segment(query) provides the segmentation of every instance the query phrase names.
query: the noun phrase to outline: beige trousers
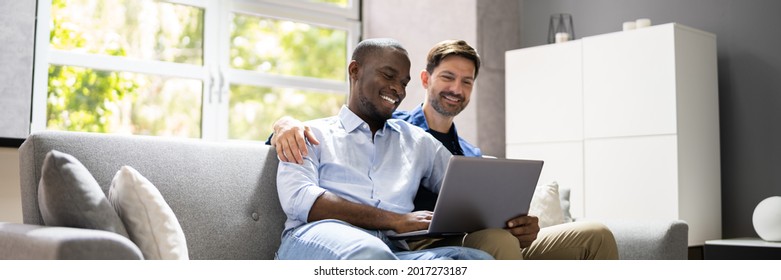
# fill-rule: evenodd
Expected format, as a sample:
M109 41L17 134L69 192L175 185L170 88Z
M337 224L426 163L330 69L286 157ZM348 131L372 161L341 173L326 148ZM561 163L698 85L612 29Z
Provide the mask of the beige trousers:
M518 240L505 229L488 229L475 232L462 237L417 240L407 242L412 250L444 246L463 246L482 250L501 260L516 260L520 259L537 260L613 260L618 259L618 249L612 232L602 224L594 222L573 222L542 228L537 238L530 247L521 249Z

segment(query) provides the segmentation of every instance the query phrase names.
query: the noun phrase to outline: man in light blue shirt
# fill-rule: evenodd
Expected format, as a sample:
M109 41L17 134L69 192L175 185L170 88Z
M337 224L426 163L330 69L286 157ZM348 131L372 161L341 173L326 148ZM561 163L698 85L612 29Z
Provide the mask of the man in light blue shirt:
M348 68L350 80L350 94L347 106L342 108L338 116L308 122L309 126L320 141L320 145L306 145L309 152L302 165L280 162L277 179L278 192L283 209L287 216L281 244L277 254L278 259L491 259L491 255L479 250L457 246L412 251L405 250L405 241L391 241L382 233L387 230L406 232L428 228L432 213L428 211L413 211L413 200L419 186L437 192L451 153L434 138L422 129L401 120L388 120L406 95L405 88L410 79L409 71L410 63L406 50L396 41L389 39L375 39L361 42L356 48Z

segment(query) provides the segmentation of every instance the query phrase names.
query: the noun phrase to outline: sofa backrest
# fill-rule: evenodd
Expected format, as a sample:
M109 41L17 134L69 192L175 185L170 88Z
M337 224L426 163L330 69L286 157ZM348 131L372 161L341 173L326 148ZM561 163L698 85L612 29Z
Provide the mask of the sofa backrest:
M261 142L215 142L202 140L139 136L126 136L90 133L45 131L30 135L20 148L21 191L24 224L43 224L38 204L38 184L45 155L53 149L72 155L84 164L107 194L112 179L121 166L127 165L136 169L157 187L177 217L185 234L191 259L272 259L279 245L285 217L280 205L276 188L276 176L278 161L275 151Z

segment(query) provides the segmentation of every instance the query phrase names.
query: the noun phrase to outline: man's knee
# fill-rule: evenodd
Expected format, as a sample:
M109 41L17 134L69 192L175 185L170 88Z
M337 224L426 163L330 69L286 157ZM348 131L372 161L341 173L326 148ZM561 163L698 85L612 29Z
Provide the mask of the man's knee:
M589 240L590 241L588 245L589 249L592 253L589 259L618 259L618 252L616 240L611 230L603 224L595 222L578 222L579 226L578 227L580 234L586 236L585 240Z
M585 234L591 235L594 239L602 241L602 242L615 244L615 238L611 230L601 223L593 222L582 222L582 224L580 227L580 231Z
M453 259L462 260L493 260L496 258L489 253L482 250L464 247L456 247L459 251L459 257Z
M519 240L508 231L503 229L493 228L471 233L464 238L464 247L479 249L488 253L497 259L522 259Z
M378 238L370 237L369 238L361 239L354 243L354 246L350 246L347 250L344 250L345 254L342 254L341 259L356 260L387 260L396 259L395 255L385 243Z
M486 229L471 233L466 236L464 240L464 245L471 244L477 245L496 246L504 247L507 246L514 246L515 248L519 248L519 243L518 239L514 236L507 230L495 228Z
M390 248L383 241L361 229L339 220L322 220L305 225L290 232L284 237L277 256L282 259L355 259L359 260L368 259L397 259Z

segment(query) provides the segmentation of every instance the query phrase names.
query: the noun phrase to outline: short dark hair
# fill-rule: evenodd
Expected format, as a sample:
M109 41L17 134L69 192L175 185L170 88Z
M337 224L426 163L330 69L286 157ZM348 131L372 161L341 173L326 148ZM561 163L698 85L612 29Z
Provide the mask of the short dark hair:
M475 78L477 77L481 62L477 51L463 40L446 40L436 44L428 53L427 60L426 70L429 74L433 73L434 69L440 65L441 61L448 56L453 55L460 56L470 60L474 63L475 69Z
M391 48L396 49L401 51L405 54L408 54L406 50L397 40L389 38L374 38L364 40L357 44L353 52L351 59L356 61L362 63L364 59L368 56L376 54L379 51L387 48Z

